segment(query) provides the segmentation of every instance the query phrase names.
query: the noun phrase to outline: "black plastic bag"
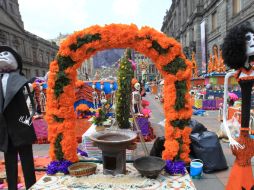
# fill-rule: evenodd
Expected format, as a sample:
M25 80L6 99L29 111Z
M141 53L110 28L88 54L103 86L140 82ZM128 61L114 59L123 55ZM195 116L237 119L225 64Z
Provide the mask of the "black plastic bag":
M218 138L216 134L213 132L207 131L205 131L201 133L194 133L190 135L191 141L191 147L190 145L192 156L197 159L201 159L204 163L203 170L206 173L210 173L216 171L223 170L228 168L225 157Z
M162 156L162 152L165 148L164 147L165 138L163 135L162 137L158 137L155 141L152 148L150 152L150 156L154 156L159 157L161 158Z
M192 132L190 133L200 133L208 130L207 129L203 124L202 124L196 120L195 119L191 119L189 125L190 128L192 128Z

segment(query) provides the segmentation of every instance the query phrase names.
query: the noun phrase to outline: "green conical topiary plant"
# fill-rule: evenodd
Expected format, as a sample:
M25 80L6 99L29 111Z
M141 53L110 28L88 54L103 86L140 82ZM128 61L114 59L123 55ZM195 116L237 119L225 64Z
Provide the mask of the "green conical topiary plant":
M116 119L118 123L119 128L126 129L130 128L129 118L130 116L131 94L132 92L131 86L131 82L132 78L134 75L134 71L132 70L132 66L130 61L128 60L131 59L131 51L130 49L126 49L125 53L123 58L121 58L118 73L118 89L116 93Z

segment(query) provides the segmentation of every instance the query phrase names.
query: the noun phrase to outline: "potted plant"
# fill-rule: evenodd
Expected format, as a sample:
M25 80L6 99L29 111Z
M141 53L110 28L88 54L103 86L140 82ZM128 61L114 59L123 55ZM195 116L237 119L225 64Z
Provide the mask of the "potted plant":
M92 123L96 125L96 130L98 131L106 129L104 128L106 127L102 124L108 119L109 108L110 110L110 105L107 101L106 99L102 105L102 107L97 109L95 113L95 115L92 120Z

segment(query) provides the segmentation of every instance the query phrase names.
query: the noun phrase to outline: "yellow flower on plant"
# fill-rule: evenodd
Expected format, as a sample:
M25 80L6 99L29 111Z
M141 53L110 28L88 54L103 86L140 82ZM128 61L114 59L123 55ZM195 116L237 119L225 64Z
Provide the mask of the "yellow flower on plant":
M110 105L108 104L106 104L105 107L107 109L109 109Z
M97 110L91 107L89 110L91 112L95 112Z

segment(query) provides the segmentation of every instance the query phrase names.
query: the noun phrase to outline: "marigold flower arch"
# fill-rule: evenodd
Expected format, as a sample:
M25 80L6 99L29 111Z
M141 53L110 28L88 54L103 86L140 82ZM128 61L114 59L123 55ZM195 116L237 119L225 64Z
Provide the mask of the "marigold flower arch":
M48 125L50 148L50 156L52 160L58 160L65 159L74 162L78 160L77 153L77 144L75 136L75 120L74 107L75 95L74 90L77 77L76 69L80 67L83 61L87 59L99 51L114 48L131 48L143 54L151 59L165 80L164 85L164 108L166 121L165 128L165 149L163 153L163 159L168 160L182 160L189 163L189 147L190 141L189 136L191 129L187 126L192 114L192 110L191 99L189 93L191 73L191 62L185 58L180 44L176 40L165 35L149 27L143 27L139 30L136 25L111 24L103 27L96 25L74 33L61 43L59 51L56 58L50 65L50 69L47 93L46 118Z

